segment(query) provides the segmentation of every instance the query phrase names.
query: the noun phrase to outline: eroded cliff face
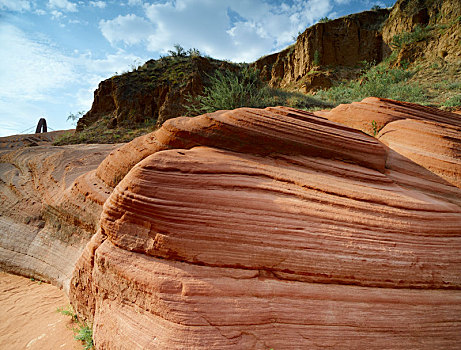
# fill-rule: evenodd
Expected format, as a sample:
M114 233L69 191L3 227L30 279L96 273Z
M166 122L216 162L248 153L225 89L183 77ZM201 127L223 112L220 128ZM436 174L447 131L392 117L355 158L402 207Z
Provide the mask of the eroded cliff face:
M425 34L418 38L414 37L408 42L398 48L399 54L397 63L412 63L418 60L424 60L439 64L461 62L461 20L461 4L459 0L398 0L391 10L385 9L374 11L367 11L323 23L318 23L306 29L297 39L296 43L284 50L258 59L253 65L261 71L262 78L272 86L288 88L308 92L331 87L335 81L354 79L361 69L352 69L361 65L364 61L379 63L391 54L394 36L413 31L419 26Z
M101 164L96 172L106 184L123 178L106 201L100 219L100 228L79 259L71 282L70 297L75 308L83 316L93 321L96 349L216 349L319 348L326 347L364 349L457 349L461 341L461 282L459 253L461 249L461 123L458 115L412 104L372 98L316 115L283 107L222 111L193 118L177 118L168 121L156 132L137 139L113 152ZM379 132L376 139L337 121L365 130Z
M433 60L439 58L448 61L461 61L461 45L459 44L461 39L461 2L457 0L399 0L394 6L383 28L382 35L385 43L390 44L394 36L406 32L410 32L414 30L417 25L423 28L430 28L427 39L412 44L413 48L407 47L408 54L407 61L411 61L422 57Z
M209 75L219 69L233 69L234 65L226 62L202 57L165 57L158 60L150 60L141 67L130 72L115 76L100 83L98 88L94 93L94 99L92 107L77 123L77 133L103 117L111 116L110 128L126 124L137 124L147 121L156 121L161 125L165 120L183 115L186 111L184 105L188 96L195 96L201 93Z
M262 77L273 86L284 87L294 83L300 85L308 78L314 67L319 66L355 66L364 61L373 62L380 62L383 58L383 43L380 30L389 13L386 8L374 11L367 11L323 23L319 23L306 29L298 38L294 45L278 53L266 56L257 60L253 65L262 72Z

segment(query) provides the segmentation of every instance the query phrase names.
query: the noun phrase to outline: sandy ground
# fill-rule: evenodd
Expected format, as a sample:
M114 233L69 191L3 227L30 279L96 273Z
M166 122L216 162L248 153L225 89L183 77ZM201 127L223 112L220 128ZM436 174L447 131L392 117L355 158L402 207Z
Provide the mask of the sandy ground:
M0 272L0 350L30 349L51 350L68 349L73 350L82 349L82 345L73 338L71 318L55 311L59 307L65 307L69 305L69 301L64 292L53 286L45 283L41 283L22 277Z

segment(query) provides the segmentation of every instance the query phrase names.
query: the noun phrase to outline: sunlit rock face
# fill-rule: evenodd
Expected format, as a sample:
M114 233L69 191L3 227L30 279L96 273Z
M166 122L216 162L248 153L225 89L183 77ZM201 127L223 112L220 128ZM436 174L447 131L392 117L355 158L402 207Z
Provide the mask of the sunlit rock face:
M50 142L57 132L32 135L18 135L0 138L0 269L13 273L35 278L55 284L63 288L67 292L75 264L87 243L97 229L102 206L112 190L100 179L95 174L95 170L101 162L118 145L79 145L55 147Z
M355 112L344 112L339 109L316 116L310 113L286 108L251 109L247 108L167 121L157 132L140 138L112 153L95 172L108 182L123 177L105 203L100 219L100 229L87 246L77 264L71 283L70 298L79 313L93 321L96 349L305 349L331 347L338 349L458 349L461 342L461 242L460 137L459 116L394 101L374 99L364 101ZM331 120L355 126L355 119L380 122L377 138ZM389 114L384 122L364 115L363 106L380 115ZM340 121L343 112L348 117Z

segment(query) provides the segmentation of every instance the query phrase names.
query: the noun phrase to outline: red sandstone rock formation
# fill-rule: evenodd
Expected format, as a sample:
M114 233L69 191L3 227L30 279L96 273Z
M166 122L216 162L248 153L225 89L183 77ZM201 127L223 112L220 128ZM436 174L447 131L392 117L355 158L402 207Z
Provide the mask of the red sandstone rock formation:
M103 204L112 190L96 177L93 171L116 145L82 145L55 147L48 144L46 134L39 134L36 139L41 146L27 147L30 137L15 136L0 138L0 268L10 272L32 277L59 285L68 291L69 283L74 266L87 242L96 230Z
M458 349L461 342L461 242L460 135L459 116L424 107L387 100L369 99L348 107L342 106L320 116L287 108L247 109L222 111L193 118L178 118L168 121L155 133L141 137L113 152L101 164L95 174L110 187L122 179L105 203L98 232L87 246L77 264L71 284L70 297L79 313L94 321L94 338L97 349L305 349L331 347L338 349ZM374 119L382 128L377 139L330 120L337 120L367 130Z

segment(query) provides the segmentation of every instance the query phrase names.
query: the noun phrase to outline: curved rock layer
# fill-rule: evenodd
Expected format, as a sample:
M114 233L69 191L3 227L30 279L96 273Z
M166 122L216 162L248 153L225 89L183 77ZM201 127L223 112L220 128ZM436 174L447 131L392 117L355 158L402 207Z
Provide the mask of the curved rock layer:
M386 174L395 181L427 193L432 196L441 196L460 205L461 199L459 192L461 185L461 118L456 114L410 103L372 97L349 105L341 105L328 112L316 112L316 114L337 122L359 129L371 135L375 134L377 139L389 148L386 163ZM421 181L420 177L424 177L426 181ZM455 188L447 184L457 186Z
M104 204L99 231L87 246L77 264L71 284L70 299L80 314L94 321L94 340L98 349L242 349L357 348L457 349L461 343L461 190L457 185L459 170L459 126L451 114L439 114L431 109L384 100L363 101L367 109L371 102L380 114L391 115L378 140L361 132L309 113L286 108L241 109L167 121L156 133L136 140L114 152L96 170L105 183L124 177ZM340 118L341 113L334 110L324 116ZM137 160L136 165L124 176L124 172ZM367 119L358 111L355 118ZM422 143L427 133L429 144Z
M10 137L1 140L5 146L0 155L0 268L9 272L32 277L59 285L68 291L70 278L76 262L86 244L96 230L103 204L112 190L96 177L94 170L112 149L118 146L110 145L86 145L55 147L46 144L36 147L21 147L20 138Z

